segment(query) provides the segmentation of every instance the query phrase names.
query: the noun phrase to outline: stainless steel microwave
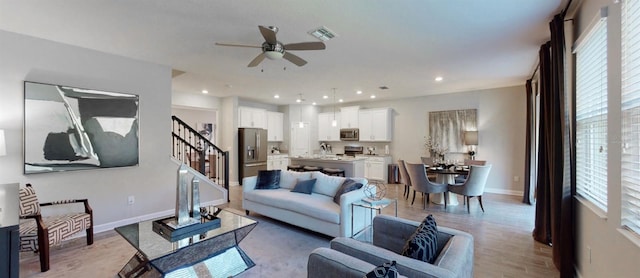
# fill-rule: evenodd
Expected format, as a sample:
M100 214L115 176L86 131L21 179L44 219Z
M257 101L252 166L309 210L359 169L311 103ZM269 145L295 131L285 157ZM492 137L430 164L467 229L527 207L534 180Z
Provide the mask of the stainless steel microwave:
M359 141L359 129L355 128L348 128L346 129L340 129L340 140L343 141Z

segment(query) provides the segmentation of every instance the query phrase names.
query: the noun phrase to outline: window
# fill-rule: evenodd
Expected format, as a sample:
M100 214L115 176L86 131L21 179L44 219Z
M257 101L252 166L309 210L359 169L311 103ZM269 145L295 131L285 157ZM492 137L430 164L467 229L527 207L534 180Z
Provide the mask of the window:
M622 116L622 154L621 158L622 206L621 222L624 227L640 234L640 0L624 0L622 6L622 94L621 98Z
M579 38L574 51L576 58L576 186L577 194L588 200L606 212L607 208L607 69L607 32L606 9L599 16L584 37Z

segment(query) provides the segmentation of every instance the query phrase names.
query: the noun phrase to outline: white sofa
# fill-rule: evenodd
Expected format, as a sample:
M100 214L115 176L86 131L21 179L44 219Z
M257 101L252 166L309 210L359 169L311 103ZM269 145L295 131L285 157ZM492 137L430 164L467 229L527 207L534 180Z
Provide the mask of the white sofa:
M279 189L255 189L257 176L243 178L243 200L242 204L247 214L253 212L294 225L334 237L352 237L352 219L354 223L353 229L357 232L371 224L371 212L361 207L354 207L354 214L352 218L352 202L361 201L365 196L364 189L367 184L366 178L350 178L363 184L362 188L342 194L340 198L340 205L336 204L332 199L346 178L329 176L319 172L303 172L281 171ZM291 191L298 181L312 179L316 179L312 194L297 193Z

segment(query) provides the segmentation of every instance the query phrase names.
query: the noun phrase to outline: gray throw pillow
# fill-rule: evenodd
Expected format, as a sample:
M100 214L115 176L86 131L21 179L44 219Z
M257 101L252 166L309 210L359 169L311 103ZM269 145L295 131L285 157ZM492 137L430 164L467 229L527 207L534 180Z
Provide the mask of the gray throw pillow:
M342 194L355 190L362 188L363 184L355 181L351 179L347 178L343 182L338 190L334 196L333 200L336 204L340 205L340 198Z
M255 189L278 189L279 187L280 175L281 170L262 170L258 172L257 180Z
M437 236L438 234L436 222L432 215L428 215L408 240L403 248L402 255L408 257L430 263L434 262L437 256Z
M291 191L292 192L302 193L307 194L312 194L312 191L317 179L309 179L311 180L307 180L299 181L294 187Z

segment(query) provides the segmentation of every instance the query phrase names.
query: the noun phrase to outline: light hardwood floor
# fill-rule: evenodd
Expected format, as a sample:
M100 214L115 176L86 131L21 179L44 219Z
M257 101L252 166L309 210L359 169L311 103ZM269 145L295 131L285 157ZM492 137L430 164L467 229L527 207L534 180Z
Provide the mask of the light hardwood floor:
M559 277L559 273L553 266L550 247L534 241L531 235L535 214L535 207L521 203L521 197L486 193L483 198L485 213L480 210L477 199L471 199L471 213L468 213L461 201L459 206L449 206L445 212L443 205L431 204L423 211L421 195L417 196L414 206L402 197L403 185L387 185L387 197L398 198L398 215L404 218L420 221L429 214L433 214L439 226L445 226L469 232L474 236L475 251L474 258L474 277ZM97 234L94 245L87 247L83 238L65 243L64 249L82 248L83 252L58 252L57 248L52 248L53 256L57 256L56 272L40 273L37 254L21 253L20 270L20 277L65 277L66 269L89 274L93 277L114 277L113 266L123 266L135 250L114 231ZM232 187L230 193L231 201L227 206L241 210L241 187ZM395 209L391 206L383 210L383 214L393 214ZM89 264L80 262L88 256L96 258Z

